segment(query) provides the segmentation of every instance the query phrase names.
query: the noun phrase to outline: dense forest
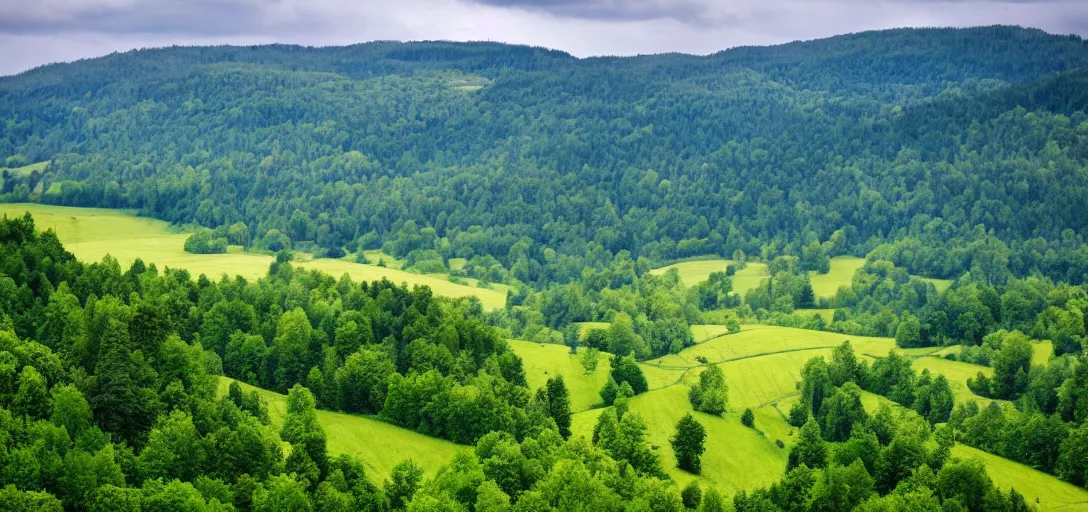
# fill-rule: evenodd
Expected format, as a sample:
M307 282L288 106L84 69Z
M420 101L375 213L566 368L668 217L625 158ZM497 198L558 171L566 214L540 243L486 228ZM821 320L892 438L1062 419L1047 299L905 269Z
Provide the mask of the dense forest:
M1088 481L1088 42L1012 26L968 29L901 29L718 53L579 59L559 51L490 43L378 42L342 47L176 47L133 51L0 77L0 200L129 209L191 228L184 251L215 255L236 248L275 256L264 278L197 275L149 262L79 261L30 216L0 219L0 510L550 511L744 511L921 510L1017 512L1036 508L1016 490L994 484L982 463L952 456L956 443L1015 461L1084 489ZM703 422L730 414L730 374L702 356L688 382L683 414L662 457L634 403L652 393L650 360L672 358L702 342L692 331L698 324L720 324L723 337L760 323L836 333L894 339L898 349L879 356L857 353L849 341L803 363L793 402L775 418L789 424L790 446L776 440L787 466L780 481L723 496L713 486L676 486L667 463L696 476L709 445ZM383 481L354 456L331 453L317 410L343 412L458 444L465 449L425 479L423 468L406 459ZM451 299L419 286L338 278L297 265L298 254L363 262L376 248L413 270L506 285L506 305L486 312L477 298ZM601 353L611 354L587 435L572 433L571 390L558 372L531 389L529 369L506 338L566 345L591 375ZM963 391L945 374L916 369L918 354L976 365ZM812 282L840 256L857 256L848 284L817 296ZM651 271L670 262L705 258L730 259L703 281L685 283L677 269ZM248 385L286 395L283 421L274 425L268 402ZM766 268L746 289L737 283L750 264ZM764 435L751 408L738 421Z
M910 29L865 33L764 48L738 48L703 57L680 55L577 59L558 51L485 43L372 43L336 48L282 46L169 48L137 51L40 68L0 80L0 160L10 168L48 161L43 171L5 173L2 198L68 205L136 208L146 215L216 229L216 234L191 245L194 252L220 252L224 240L270 252L288 248L334 257L378 246L422 269L445 269L449 258L467 258L466 275L538 288L579 279L584 268L605 269L621 253L653 264L699 255L800 256L815 243L828 253L863 256L874 250L915 274L949 279L982 269L992 280L1039 275L1076 284L1087 280L1084 167L1088 152L1085 74L1088 45L1080 39L1013 27Z

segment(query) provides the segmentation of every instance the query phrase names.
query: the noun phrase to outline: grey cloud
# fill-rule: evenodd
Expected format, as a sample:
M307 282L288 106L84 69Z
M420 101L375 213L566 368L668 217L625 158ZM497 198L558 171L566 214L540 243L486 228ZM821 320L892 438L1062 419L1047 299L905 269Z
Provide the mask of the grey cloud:
M0 0L0 74L19 72L35 65L102 55L135 48L174 45L293 43L311 45L343 45L379 39L416 40L429 39L498 41L551 47L582 56L676 52L708 54L739 45L766 45L860 31L900 27L1018 24L1057 33L1076 33L1088 37L1088 1L1076 0L351 0Z
M999 4L1071 4L1084 2L1081 0L814 0L807 2L794 0L753 2L749 0L463 0L469 3L548 14L559 18L622 21L671 20L694 26L734 27L745 23L790 16L789 10L806 11L805 5L818 8L822 4L834 7L849 6L864 9L888 7L893 9L902 5L915 5L919 10L944 5L974 5L981 9L999 8Z
M672 19L684 22L700 22L708 13L709 6L707 1L689 0L669 1L663 0L468 0L486 5L531 11L544 12L561 17L601 20L637 20Z
M64 0L42 0L35 3L11 3L0 7L0 33L15 34L38 34L83 32L113 34L167 34L200 36L219 35L232 36L261 33L289 25L304 27L308 20L304 18L285 21L271 16L282 3L278 0L90 0L81 2Z

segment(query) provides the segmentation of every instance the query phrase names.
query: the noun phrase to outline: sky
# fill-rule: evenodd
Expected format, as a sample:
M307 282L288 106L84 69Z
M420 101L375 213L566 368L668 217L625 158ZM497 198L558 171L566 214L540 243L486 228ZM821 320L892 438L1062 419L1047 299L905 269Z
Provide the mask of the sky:
M775 44L860 31L909 26L968 26L1012 24L1041 28L1051 33L1088 35L1088 0L0 0L0 75L14 74L43 64L89 58L136 48L182 45L290 43L316 46L343 45L376 40L420 40L497 41L542 46L566 51L577 56L624 55L671 52L706 54L736 46Z

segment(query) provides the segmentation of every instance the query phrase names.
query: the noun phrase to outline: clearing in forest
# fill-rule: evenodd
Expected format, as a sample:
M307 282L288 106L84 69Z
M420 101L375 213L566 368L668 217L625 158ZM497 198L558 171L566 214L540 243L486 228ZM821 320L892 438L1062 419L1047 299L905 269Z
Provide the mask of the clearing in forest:
M224 274L231 276L240 275L250 280L265 276L274 256L231 251L225 254L193 254L183 251L184 243L189 234L160 220L137 216L131 212L107 209L65 207L30 203L0 204L0 215L21 216L29 210L40 229L54 229L67 250L85 262L98 262L108 254L117 259L124 269L137 258L164 267L187 269L194 277L202 273L215 280ZM470 296L478 297L486 310L505 306L505 292L501 287L486 289L452 283L445 274L418 274L391 267L355 263L346 259L306 259L301 254L301 261L294 263L303 268L320 270L336 277L347 274L356 282L379 280L384 277L397 284L406 283L410 286L428 285L436 294L456 298Z
M815 295L819 297L833 297L840 286L850 286L855 272L864 265L865 259L851 256L840 256L830 259L830 270L827 274L809 273ZM690 287L707 280L712 272L723 272L733 260L717 259L707 259L681 262L652 270L651 274L662 274L673 268L677 269L681 280L685 286ZM732 277L734 290L742 295L749 290L757 287L763 279L770 277L765 263L750 263L744 269L740 270ZM920 278L924 281L933 283L939 293L949 287L952 281L944 279Z
M427 436L389 423L368 417L321 410L317 410L318 421L327 435L328 449L331 455L346 454L354 456L365 465L370 479L378 484L389 477L394 466L406 459L410 459L424 469L427 477L432 477L443 466L449 463L458 452L471 450L471 447L463 446L444 440ZM239 382L244 392L256 390L268 406L271 423L278 431L282 426L286 413L286 395L281 394ZM232 379L221 376L218 391L220 396L226 395Z

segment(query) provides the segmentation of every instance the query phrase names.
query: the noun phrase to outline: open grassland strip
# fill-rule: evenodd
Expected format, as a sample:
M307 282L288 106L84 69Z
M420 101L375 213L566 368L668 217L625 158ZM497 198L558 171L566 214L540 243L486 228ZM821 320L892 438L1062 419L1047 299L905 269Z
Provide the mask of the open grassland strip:
M1030 467L963 444L956 444L952 450L952 455L965 459L979 459L984 463L987 473L997 486L1005 493L1012 487L1025 496L1029 503L1034 503L1040 510L1055 511L1088 511L1088 490L1063 481L1052 475L1038 471Z
M216 281L222 275L243 277L252 280L265 276L274 256L249 253L193 254L184 251L184 242L190 234L161 220L136 216L133 212L107 209L66 207L31 203L0 204L0 215L21 216L26 212L31 213L39 230L53 229L67 250L84 262L100 262L107 254L116 259L124 269L138 258L158 266L186 270L194 277L203 274ZM478 297L486 310L502 308L505 304L505 287L496 285L496 289L484 289L452 283L445 274L419 274L389 267L356 263L342 259L307 259L309 255L300 255L301 261L293 263L298 267L323 271L336 278L348 273L356 282L386 279L397 284L406 283L409 287L426 284L438 295L456 298L472 296Z
M434 476L440 468L449 463L458 452L471 450L471 448L408 430L373 417L317 410L318 421L327 434L328 448L331 454L348 454L354 456L366 465L368 477L377 484L390 477L393 466L406 459L411 459L423 468L428 477ZM268 407L271 423L277 430L282 427L286 412L286 396L278 393L239 382L244 391L257 391ZM225 395L233 379L221 376L218 389L220 396Z
M653 388L650 391L662 389L681 384L689 371L694 370L712 365L718 365L733 362L757 358L798 352L815 351L825 351L823 347L811 347L807 348L800 348L752 354L708 362L685 366L677 365L656 365L646 361L640 364L663 370L682 371L676 381L670 384Z

